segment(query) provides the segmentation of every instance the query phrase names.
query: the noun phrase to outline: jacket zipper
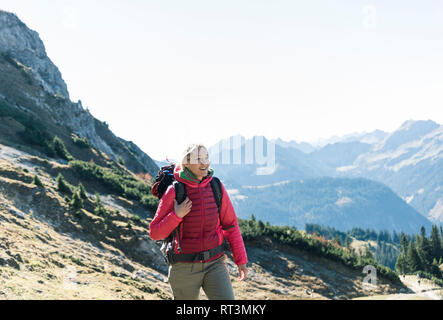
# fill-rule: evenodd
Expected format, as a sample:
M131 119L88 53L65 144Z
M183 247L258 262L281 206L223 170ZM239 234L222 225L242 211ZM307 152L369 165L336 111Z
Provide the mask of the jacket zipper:
M201 189L200 185L197 187L199 188L199 192L201 203L201 235L200 240L201 238L201 244L200 242L201 247L200 252L203 251L203 245L204 227L204 204Z

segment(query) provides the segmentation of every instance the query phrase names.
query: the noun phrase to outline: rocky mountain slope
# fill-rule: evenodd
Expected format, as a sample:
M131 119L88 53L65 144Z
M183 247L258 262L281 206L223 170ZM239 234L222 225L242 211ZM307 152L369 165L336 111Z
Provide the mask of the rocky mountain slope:
M36 31L31 30L12 13L7 12L0 10L0 51L5 54L16 59L33 77L46 91L53 95L59 96L69 100L69 95L66 84L63 80L60 72L58 69L47 56L44 45Z
M399 129L391 133L379 144L374 145L372 149L359 155L353 162L345 166L336 167L333 175L348 176L360 176L370 178L384 183L390 187L408 203L430 220L436 223L443 223L443 126L431 121L406 121Z
M37 33L31 30L13 14L0 10L0 116L2 120L0 127L0 137L2 143L11 145L18 144L31 148L38 152L51 156L50 143L54 136L58 136L67 146L75 157L88 161L92 158L95 162L101 158L88 152L89 149L82 148L82 144L75 142L81 139L107 155L111 159L116 161L121 157L129 169L138 173L148 173L153 176L159 169L152 159L131 142L127 141L115 136L104 121L99 121L90 114L89 110L84 108L80 101L74 102L70 101L66 85L61 76L60 72L47 56L44 46Z

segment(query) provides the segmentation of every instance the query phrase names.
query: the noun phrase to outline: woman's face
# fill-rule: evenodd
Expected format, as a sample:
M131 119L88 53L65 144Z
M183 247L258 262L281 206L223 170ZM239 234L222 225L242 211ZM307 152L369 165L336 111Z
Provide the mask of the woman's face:
M200 148L191 153L190 158L190 163L186 164L185 167L189 169L197 178L197 179L202 180L208 173L209 168L210 164L208 152L205 148Z

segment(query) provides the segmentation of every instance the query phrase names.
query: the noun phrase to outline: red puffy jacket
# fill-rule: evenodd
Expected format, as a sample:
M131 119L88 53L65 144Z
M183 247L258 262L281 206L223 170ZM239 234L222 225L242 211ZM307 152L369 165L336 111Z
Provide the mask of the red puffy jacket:
M177 180L186 184L186 193L192 203L191 211L183 218L178 217L174 211L175 189L170 185L160 201L155 215L150 224L149 231L150 237L154 240L160 240L165 238L183 221L180 232L181 248L183 254L196 253L214 248L223 243L223 237L225 237L230 245L234 260L237 265L246 264L248 260L242 236L238 224L237 218L232 204L223 184L222 185L222 201L219 214L218 209L210 183L212 175L204 178L200 183L190 181L179 176L180 169L180 165L177 165L174 171L174 178ZM176 254L181 253L177 250L178 244L177 239L173 247ZM205 262L213 260L221 256L223 253L204 261Z

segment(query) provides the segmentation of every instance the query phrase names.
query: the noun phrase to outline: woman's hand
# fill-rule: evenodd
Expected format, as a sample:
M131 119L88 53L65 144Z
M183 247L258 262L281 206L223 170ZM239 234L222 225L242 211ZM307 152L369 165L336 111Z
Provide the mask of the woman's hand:
M237 278L239 281L243 281L246 277L248 271L246 265L247 264L240 264L242 265L238 265L238 267L239 277Z
M191 210L192 204L191 200L187 197L186 198L181 204L178 204L176 200L174 198L174 211L178 217L182 218L188 214Z

